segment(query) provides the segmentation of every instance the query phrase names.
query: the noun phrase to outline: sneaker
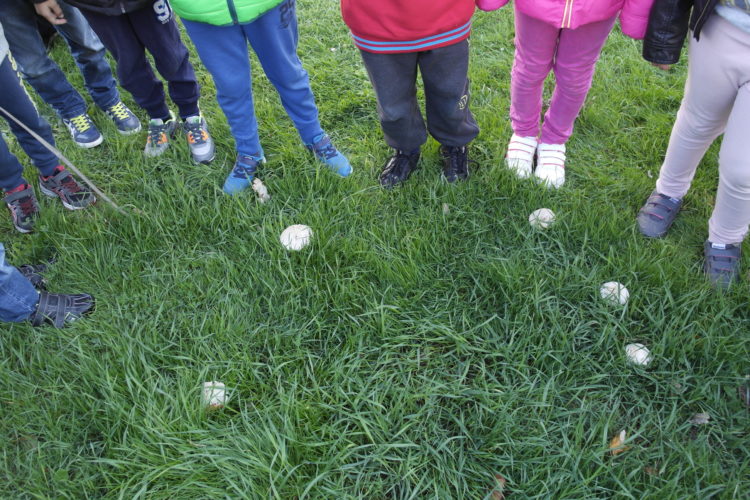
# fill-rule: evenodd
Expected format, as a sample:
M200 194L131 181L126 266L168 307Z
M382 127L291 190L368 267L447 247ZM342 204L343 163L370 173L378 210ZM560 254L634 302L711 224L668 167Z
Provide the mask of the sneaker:
M352 173L353 169L347 158L334 147L330 140L329 136L325 134L321 134L314 138L312 144L304 144L312 152L313 152L316 158L326 164L332 170L342 177L347 177Z
M45 290L47 284L46 280L42 275L47 269L47 265L43 264L37 265L23 265L16 268L24 278L25 278L31 283L33 287L39 290Z
M183 128L186 134L187 140L193 160L198 163L208 164L214 159L215 153L215 146L213 141L208 132L206 121L201 115L187 117L183 123Z
M420 156L420 152L418 148L415 153L407 153L401 150L396 150L394 155L387 161L379 177L380 184L386 188L391 188L407 180L413 171L417 168Z
M122 101L118 101L117 103L106 108L105 112L115 124L119 133L123 135L130 135L139 132L141 129L141 124L139 120L136 116Z
M450 184L459 180L466 180L469 176L469 164L471 161L468 157L468 146L441 146L440 149L443 165L443 176Z
M524 179L531 176L533 168L534 157L536 153L538 144L536 137L523 137L513 134L508 144L505 160L506 166L514 172L519 178Z
M164 153L169 146L169 140L174 137L177 131L178 123L174 114L170 110L170 118L165 121L161 119L151 119L149 122L147 142L144 151L145 156L155 157Z
M40 326L47 322L58 328L61 328L93 311L95 304L94 298L90 295L86 294L55 294L42 291L39 294L39 300L35 312L31 315L30 320L33 326Z
M48 177L40 176L40 190L46 196L60 198L64 207L69 210L77 210L85 208L94 203L96 199L93 193L83 186L61 165L55 168L54 174Z
M67 127L76 145L83 148L93 148L103 142L103 137L92 121L88 114L85 113L68 119L63 119L63 122Z
M25 183L15 189L7 192L3 200L6 204L11 214L14 226L20 233L28 233L32 231L35 220L38 218L40 209L33 190L29 184Z
M540 143L537 152L537 165L534 174L536 178L548 187L559 188L565 183L565 164L566 156L565 154L566 148L564 144L550 144Z
M259 163L264 162L266 158L247 155L238 155L232 171L226 179L222 190L229 195L233 195L242 191L249 187L253 179Z
M727 289L735 281L739 280L739 271L741 251L741 244L719 244L706 241L704 245L704 271L711 284L722 289Z
M661 194L654 190L639 211L637 218L638 227L640 231L644 236L652 238L660 238L666 235L674 221L681 208L682 200L674 198Z

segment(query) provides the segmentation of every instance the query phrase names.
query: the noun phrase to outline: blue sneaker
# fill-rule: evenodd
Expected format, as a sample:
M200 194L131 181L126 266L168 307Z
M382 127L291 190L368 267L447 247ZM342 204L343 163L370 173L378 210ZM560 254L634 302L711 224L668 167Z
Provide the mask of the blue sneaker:
M259 163L264 162L266 158L239 154L232 171L226 179L222 190L229 195L233 195L242 191L249 187L253 179Z
M327 134L323 133L314 138L312 144L304 144L316 157L339 175L343 177L347 177L352 173L353 169L347 158L334 147Z
M136 133L141 130L141 124L139 120L135 115L122 101L119 101L113 105L106 108L105 112L115 124L119 133L123 135L128 135Z
M102 143L103 137L92 121L88 114L84 113L67 119L63 119L63 122L68 128L72 138L77 146L85 148L92 148Z

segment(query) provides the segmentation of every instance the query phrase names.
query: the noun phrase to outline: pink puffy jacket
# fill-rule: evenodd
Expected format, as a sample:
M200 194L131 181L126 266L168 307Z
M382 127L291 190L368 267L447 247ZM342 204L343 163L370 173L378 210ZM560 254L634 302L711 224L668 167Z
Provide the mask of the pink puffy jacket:
M654 0L515 0L517 9L528 16L541 20L559 28L567 28L574 29L582 25L607 19L619 14L623 33L635 39L642 39L645 35L649 14ZM478 7L483 10L494 10L505 4L509 0L477 0Z

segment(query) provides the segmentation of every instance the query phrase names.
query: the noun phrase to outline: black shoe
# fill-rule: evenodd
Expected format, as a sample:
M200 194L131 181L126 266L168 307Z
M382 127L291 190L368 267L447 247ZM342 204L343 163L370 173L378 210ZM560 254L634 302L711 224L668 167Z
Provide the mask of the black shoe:
M36 311L32 315L30 319L33 326L41 326L43 323L48 322L58 328L61 328L85 315L93 310L95 302L92 296L85 294L54 294L43 291L39 295L39 300Z
M440 146L440 152L443 163L443 175L448 182L452 183L458 180L466 180L469 176L469 164L471 161L468 157L468 146Z
M409 154L401 150L396 150L395 154L387 161L379 177L380 184L386 188L391 188L407 180L413 171L416 170L420 156L420 152Z
M18 271L38 290L46 290L46 279L40 274L47 270L47 265L43 264L38 265L24 265L17 267Z

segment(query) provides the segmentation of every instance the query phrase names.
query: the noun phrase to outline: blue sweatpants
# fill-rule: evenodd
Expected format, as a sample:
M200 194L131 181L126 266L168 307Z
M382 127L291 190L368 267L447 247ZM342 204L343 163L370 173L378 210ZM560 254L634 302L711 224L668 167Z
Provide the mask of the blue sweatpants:
M49 124L40 116L20 80L9 55L0 65L0 106L10 113L42 137L51 144L55 144ZM19 143L43 176L51 176L59 162L56 156L51 153L31 135L0 111L0 115L6 120ZM9 150L4 140L0 136L0 190L10 190L25 182L22 176L23 168L19 161Z
M258 126L253 103L251 71L248 49L248 42L255 52L267 76L278 92L284 107L305 144L311 144L315 137L323 133L318 117L318 113L308 76L297 54L298 34L295 0L287 0L251 23L238 25L218 26L183 19L183 23L204 65L212 75L217 91L217 99L228 121L235 140L238 153L246 155L262 156L263 152L258 135Z

